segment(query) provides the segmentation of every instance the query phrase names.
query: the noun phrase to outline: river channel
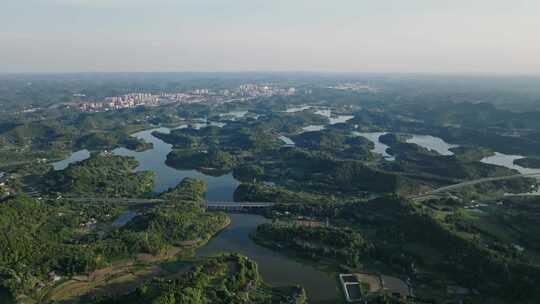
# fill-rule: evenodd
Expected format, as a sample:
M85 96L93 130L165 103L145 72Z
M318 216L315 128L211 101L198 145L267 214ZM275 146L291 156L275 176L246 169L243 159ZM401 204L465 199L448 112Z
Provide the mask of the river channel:
M249 214L230 214L232 222L230 226L224 230L214 238L206 245L197 251L197 256L210 256L226 252L237 252L250 258L258 262L260 272L265 282L273 286L280 286L301 285L306 289L310 303L336 303L340 296L335 278L331 275L319 270L312 266L303 264L293 260L279 253L260 246L252 241L249 235L255 231L257 226L269 222L269 220L261 216Z
M258 262L260 272L266 282L272 286L280 286L301 285L305 287L311 303L336 303L340 296L336 280L333 276L317 269L313 266L300 263L279 253L260 246L253 242L249 236L255 230L258 225L269 222L263 216L250 214L230 214L232 224L214 237L209 243L198 250L197 256L207 256L227 252L237 252L247 256ZM155 172L155 192L161 192L173 187L186 177L200 178L206 181L208 188L206 199L212 201L233 201L233 194L239 183L229 174L219 177L209 176L194 170L177 170L165 165L166 155L173 149L171 145L152 135L154 131L165 133L169 133L171 129L162 127L134 133L132 136L153 144L153 148L142 152L138 152L123 148L113 150L114 155L130 156L135 157L140 164L135 171L142 171L149 170ZM54 168L58 170L64 169L72 163L83 160L89 157L89 152L79 151L63 161L53 164ZM115 226L125 225L136 213L129 209L115 221Z

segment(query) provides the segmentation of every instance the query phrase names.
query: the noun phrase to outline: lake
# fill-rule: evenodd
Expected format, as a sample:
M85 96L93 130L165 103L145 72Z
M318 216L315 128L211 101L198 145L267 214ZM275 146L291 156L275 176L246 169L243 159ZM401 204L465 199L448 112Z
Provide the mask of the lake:
M240 182L234 179L231 173L221 176L216 177L205 174L195 170L178 170L170 167L165 164L167 154L172 151L172 145L166 143L160 139L151 134L155 131L165 133L169 133L171 129L163 127L160 127L135 133L131 135L154 145L152 149L139 152L123 148L118 148L112 151L114 155L134 157L139 163L136 172L145 171L153 171L155 174L153 192L160 193L174 187L186 177L199 178L203 180L207 183L208 188L206 199L212 201L233 201L233 194ZM68 158L52 164L55 170L63 170L71 164L84 160L90 157L88 150L83 150L72 153ZM210 122L203 122L194 127L200 128L212 125L217 125L222 126L222 124ZM186 128L186 125L182 125L174 129L179 129Z
M219 254L225 252L236 252L249 257L257 262L259 266L259 270L265 282L273 286L287 286L300 284L305 287L307 292L310 303L337 303L336 299L340 299L340 293L335 278L331 275L316 269L312 266L295 261L279 253L258 245L248 236L255 231L257 226L265 223L269 223L269 220L259 215L245 214L230 214L232 222L230 226L225 229L197 251L196 256L209 256Z
M313 106L309 106L305 105L306 106L301 106L288 108L283 112L288 113L294 113L299 112L313 108L311 107Z
M233 120L235 119L239 119L244 117L247 115L248 111L231 111L231 112L219 114L220 117L232 118Z
M85 149L86 150L81 150L73 153L67 158L63 160L56 162L52 163L54 170L63 170L69 166L70 164L78 162L84 160L88 159L90 157L90 153L89 151Z
M514 164L515 160L524 158L523 156L515 155L509 155L501 153L496 152L495 155L486 157L480 161L484 163L502 166L519 171L522 174L533 174L540 173L540 169L527 168Z
M360 136L365 138L369 140L374 143L374 147L371 151L378 154L382 155L384 159L388 160L389 161L394 161L395 159L392 155L388 154L386 150L390 147L380 141L379 138L383 135L388 134L385 132L373 132L365 133L353 131L352 134L355 136Z
M170 128L161 127L139 132L132 135L137 138L153 144L153 148L140 152L135 151L124 148L119 148L112 151L116 155L134 157L140 164L134 171L153 171L155 174L154 180L155 182L153 190L158 193L165 191L175 186L186 177L199 178L203 180L207 183L208 188L206 199L212 201L233 201L233 194L240 182L234 179L231 173L218 177L210 176L195 170L178 170L170 167L165 164L167 154L172 151L172 145L166 143L160 139L152 135L153 132L170 133Z
M426 135L421 135L411 134L412 138L407 140L408 143L413 143L428 149L433 150L442 155L451 155L455 154L449 149L458 147L458 145L449 144L442 139L437 137ZM514 161L525 157L517 155L509 155L497 152L495 154L484 158L479 161L483 163L501 166L516 170L522 174L533 174L540 173L540 169L526 168L513 163Z
M122 227L126 225L131 219L135 218L138 214L138 213L132 210L127 210L121 214L120 215L117 219L113 221L112 226L115 227Z
M326 128L325 127L324 125L310 125L302 128L302 132L307 132L320 131Z
M255 231L258 225L270 222L262 216L247 214L230 214L232 224L214 237L208 244L197 250L197 256L205 256L228 252L237 252L247 256L258 262L260 272L266 282L273 286L286 286L300 284L306 288L311 303L335 303L340 297L340 293L334 277L311 266L293 260L279 253L257 245L249 238L249 234ZM214 177L206 175L194 170L178 170L169 167L165 164L166 156L172 149L172 145L166 143L151 134L155 131L169 134L170 128L156 128L135 133L132 136L153 144L153 148L142 152L138 152L122 148L114 149L113 154L136 157L140 164L135 171L151 170L155 172L155 191L160 192L174 186L185 177L197 177L206 181L208 185L207 200L232 201L233 192L239 184L230 174L219 177ZM86 152L78 151L64 161L57 163L56 168L65 168L70 164L84 159ZM137 213L131 210L123 212L112 224L117 227L121 227L131 220Z
M279 139L282 141L287 145L293 146L295 145L294 141L291 138L281 135L280 134Z
M340 123L344 123L354 118L354 116L352 115L333 115L331 110L327 109L320 109L315 112L315 114L316 114L326 117L329 119L329 124L332 125Z
M453 145L446 142L440 138L428 135L421 135L411 134L412 138L407 139L406 142L409 143L416 144L427 149L436 151L439 154L448 156L455 154L449 149L454 148L459 146L457 145Z

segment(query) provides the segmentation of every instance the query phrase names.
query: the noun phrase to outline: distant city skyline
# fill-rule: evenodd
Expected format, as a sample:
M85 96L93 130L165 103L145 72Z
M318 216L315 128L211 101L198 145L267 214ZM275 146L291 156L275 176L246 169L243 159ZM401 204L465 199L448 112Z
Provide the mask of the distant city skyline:
M297 71L372 73L461 73L540 74L540 17L540 2L532 0L456 0L452 1L420 0L308 0L236 0L230 1L202 0L4 0L0 12L0 73L117 72L158 72Z

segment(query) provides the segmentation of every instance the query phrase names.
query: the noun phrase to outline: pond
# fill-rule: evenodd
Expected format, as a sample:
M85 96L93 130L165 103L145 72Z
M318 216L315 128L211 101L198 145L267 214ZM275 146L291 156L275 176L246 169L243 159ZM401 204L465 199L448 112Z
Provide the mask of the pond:
M374 143L374 147L371 151L378 154L382 155L384 159L388 160L389 161L394 161L395 159L393 156L387 153L388 146L380 141L379 138L384 135L388 133L384 132L371 132L367 133L357 132L355 131L351 133L355 136L361 136L369 140Z
M458 145L453 145L446 142L440 138L428 135L421 135L411 134L412 138L407 139L406 142L409 143L416 144L427 149L436 151L439 154L448 156L455 154L449 149L458 147Z
M85 149L86 150L81 150L73 153L67 158L63 160L56 162L52 163L54 170L58 171L59 170L63 170L69 166L70 164L85 160L89 158L90 157L90 153L89 151Z
M249 235L254 232L257 226L269 222L269 220L259 215L243 214L230 214L231 220L231 225L220 233L197 251L197 256L209 256L219 254L225 252L236 252L249 257L257 262L259 266L259 270L265 282L273 286L287 286L300 284L305 287L307 292L310 303L336 303L340 296L338 289L337 282L333 276L317 269L312 266L306 265L293 260L279 253L258 245L252 241Z

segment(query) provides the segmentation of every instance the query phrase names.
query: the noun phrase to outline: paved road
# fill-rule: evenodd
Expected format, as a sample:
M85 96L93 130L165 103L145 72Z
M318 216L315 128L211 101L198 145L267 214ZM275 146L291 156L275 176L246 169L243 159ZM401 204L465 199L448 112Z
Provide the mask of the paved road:
M218 209L222 210L233 209L256 208L265 208L274 206L277 203L269 202L205 202L205 207L209 209Z
M519 174L508 176L497 177L485 178L474 180L464 182L448 186L443 187L418 195L413 195L408 198L415 199L420 199L429 197L440 193L452 191L457 189L482 183L489 182L507 180L525 177L540 177L540 173L533 173L531 174Z
M458 183L453 185L443 187L418 195L409 196L408 198L418 200L426 199L435 197L438 194L455 190L461 188L487 182L507 180L524 177L540 177L540 173L534 173L532 174L519 174L508 176L485 178ZM101 198L93 197L89 198L79 197L74 198L66 197L66 199L78 202L101 202L142 204L149 203L156 203L165 202L165 199L153 199L131 198ZM277 203L267 202L239 202L209 201L204 203L206 207L217 209L222 208L224 209L229 208L260 208L274 206Z
M92 198L86 197L65 197L65 199L68 199L72 201L79 202L97 202L120 203L131 203L136 204L153 203L157 203L164 202L167 200L161 199L153 199L131 198L104 198L90 197Z
M137 204L152 203L156 203L165 202L165 199L154 199L132 198L108 198L86 197L64 197L67 199L77 202L98 202L121 203L130 203ZM225 207L234 208L246 208L269 207L274 205L277 203L269 202L239 202L217 201L208 201L204 203L206 207L215 208L227 208Z

